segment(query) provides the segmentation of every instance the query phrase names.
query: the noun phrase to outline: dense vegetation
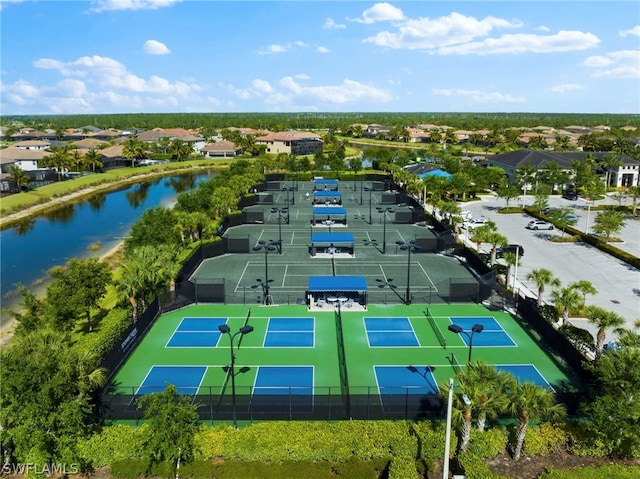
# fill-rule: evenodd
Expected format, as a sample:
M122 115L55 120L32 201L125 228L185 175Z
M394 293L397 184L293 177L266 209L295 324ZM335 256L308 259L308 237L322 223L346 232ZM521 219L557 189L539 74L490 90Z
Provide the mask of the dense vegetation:
M312 175L311 165L339 175L341 170L361 171L357 162L345 163L346 149L340 139L331 136L325 150L311 158L269 157L236 160L231 167L193 191L180 195L174 209L155 208L145 212L127 237L120 267L113 275L95 260L74 260L49 272L52 280L42 299L23 289L23 311L11 313L18 322L15 339L1 355L3 378L0 388L0 441L7 459L17 463L74 463L86 470L111 464L119 477L135 477L146 472L173 478L178 461L182 461L182 477L225 477L224 469L246 476L264 474L265 460L276 468L267 472L282 477L325 477L326 470L312 473L318 464L328 463L331 474L358 477L354 471L386 471L389 477L415 477L416 471L431 471L444 453L444 430L440 422L348 422L332 424L278 423L257 424L238 430L225 426L208 427L197 424L194 408L171 388L140 403L148 422L142 427L103 424L97 397L107 375L101 364L106 353L121 340L122 333L158 293L169 291L181 264L202 241L214 241L221 219L235 212L239 199L265 178L262 172L277 171ZM595 380L592 393L580 410L580 418L531 428L529 424L547 418L561 421L564 411L550 392L514 382L480 363L458 375L457 383L464 384L472 400L469 405L456 393L454 403L456 468L471 477L492 477L482 459L509 452L514 458L558 453L558 448L580 455L611 457L640 457L640 348L637 332L627 331L619 350L604 352L601 343L592 346L598 357L591 366ZM451 180L431 179L420 181L401 168L417 159L417 152L376 148L366 150L363 157L388 173L411 194L424 195L435 211L448 214L453 227L460 209L455 202L490 188L506 199L518 196L519 184L508 184L501 170L477 167L451 152L438 156L439 165L454 175ZM558 289L558 309L550 319L555 322L569 307L584 307L584 295L591 294L585 282ZM575 166L576 187L602 195L596 163ZM552 168L541 173L536 207L540 212L560 173ZM473 240L490 244L493 250L507 241L492 227L475 231ZM329 121L321 115L295 116L264 115L264 120L298 122ZM604 332L618 320L593 307L589 312ZM540 270L536 279L542 287L555 285L551 276ZM519 183L530 180L531 171L518 171ZM603 220L603 234L616 234L614 230ZM495 416L509 417L506 423L494 421ZM494 252L488 262L495 263Z

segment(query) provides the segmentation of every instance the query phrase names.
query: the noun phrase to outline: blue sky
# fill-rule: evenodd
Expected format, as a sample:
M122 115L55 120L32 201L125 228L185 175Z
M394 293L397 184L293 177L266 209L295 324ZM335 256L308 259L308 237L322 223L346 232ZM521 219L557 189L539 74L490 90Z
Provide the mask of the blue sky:
M496 2L418 1L377 2L363 1L256 1L132 0L63 1L0 0L1 54L0 111L1 115L196 112L537 112L568 113L640 113L640 1L500 1Z

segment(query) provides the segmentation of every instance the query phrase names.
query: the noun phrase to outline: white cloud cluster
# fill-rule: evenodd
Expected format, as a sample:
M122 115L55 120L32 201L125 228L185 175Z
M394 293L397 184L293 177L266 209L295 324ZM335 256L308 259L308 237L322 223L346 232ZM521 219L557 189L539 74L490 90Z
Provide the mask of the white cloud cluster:
M173 5L182 1L183 0L93 0L91 3L91 11L98 13L105 11L141 10L155 10L172 6Z
M359 23L367 24L371 24L379 22L392 21L399 21L405 18L404 14L402 10L388 3L377 3L372 7L364 11L361 18L348 19L348 20Z
M265 48L258 51L257 53L261 55L273 54L284 53L292 50L296 48L306 48L310 46L302 41L296 41L283 44L272 44Z
M582 85L573 83L572 84L568 84L564 83L566 84L561 84L553 86L551 89L552 92L557 93L563 93L571 91L575 91L580 90L586 88Z
M155 40L149 40L145 42L143 47L145 52L152 55L164 55L172 53L167 46L163 43Z
M640 25L637 25L632 28L626 30L622 30L619 32L619 36L624 37L631 36L635 36L640 37Z
M454 88L452 89L435 89L432 91L434 95L451 97L453 96L471 99L474 103L486 105L487 104L514 103L525 103L527 100L523 97L516 97L497 92L487 92L479 90L474 90Z
M623 51L611 52L604 55L592 56L588 57L583 63L585 67L593 68L596 70L590 75L595 78L640 78L640 50L627 50Z
M337 23L331 18L327 18L322 28L327 29L345 29L346 25Z

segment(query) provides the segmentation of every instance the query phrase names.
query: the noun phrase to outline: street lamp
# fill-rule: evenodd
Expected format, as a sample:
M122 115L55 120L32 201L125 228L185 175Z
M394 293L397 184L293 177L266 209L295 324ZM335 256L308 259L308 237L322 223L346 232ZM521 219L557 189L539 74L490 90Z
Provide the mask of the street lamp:
M262 284L263 293L264 297L264 304L267 305L271 304L271 300L269 292L269 284L272 280L268 280L268 253L271 251L276 251L280 243L272 241L267 242L263 240L259 240L257 245L253 247L253 250L256 251L264 250L265 264L265 277L263 282L259 278L257 281Z
M449 479L449 472L450 438L451 434L452 412L453 393L454 381L452 378L450 378L448 388L447 414L446 419L445 442L444 448L443 479Z
M405 300L404 301L406 305L411 304L410 283L410 275L411 253L412 251L416 252L421 249L419 245L415 244L415 239L408 242L409 243L399 240L395 242L401 250L405 250L408 252L407 263L407 280Z
M236 401L235 378L236 373L235 370L235 362L236 356L234 352L234 341L237 336L243 336L252 332L254 328L250 325L246 325L240 328L236 333L232 334L228 324L225 323L218 326L219 331L223 334L227 334L230 339L230 366L225 370L231 375L232 387L232 400L233 422L233 427L237 429L237 412ZM247 372L250 368L244 367L238 372Z
M372 222L372 194L373 188L371 187L365 187L364 190L369 192L369 223L371 226Z
M286 191L287 195L287 197L286 202L288 208L289 206L290 205L295 205L295 187L284 187L283 186L282 191ZM290 201L289 195L290 191L294 193L291 195L292 199Z
M469 342L468 363L471 363L472 351L473 337L475 333L480 333L484 330L484 326L480 324L475 324L472 326L471 333L464 331L462 327L456 324L452 324L448 326L448 330L454 333L459 334L464 334L468 338Z
M271 210L271 213L278 213L278 230L279 236L278 245L279 245L278 250L280 255L282 252L282 232L281 225L283 216L281 215L286 214L285 220L287 225L289 222L289 212L288 208L277 208L273 207Z
M382 208L384 207L379 207L377 208L376 208L378 212L382 213L383 217L383 246L382 253L386 255L386 229L387 213L393 212L394 210L390 207Z

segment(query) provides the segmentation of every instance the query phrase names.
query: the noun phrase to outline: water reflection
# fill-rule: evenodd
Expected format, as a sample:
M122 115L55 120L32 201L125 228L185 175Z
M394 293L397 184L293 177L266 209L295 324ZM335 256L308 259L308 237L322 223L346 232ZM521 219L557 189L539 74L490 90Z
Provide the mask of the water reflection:
M1 289L2 307L14 307L20 298L15 297L16 284L22 284L33 290L45 287L49 278L47 272L53 266L66 264L71 258L94 257L103 256L127 236L133 223L149 208L174 204L178 193L187 191L215 175L215 171L175 175L121 188L114 191L99 193L77 202L65 204L40 216L28 219L0 232L0 243ZM99 250L94 247L100 245Z

